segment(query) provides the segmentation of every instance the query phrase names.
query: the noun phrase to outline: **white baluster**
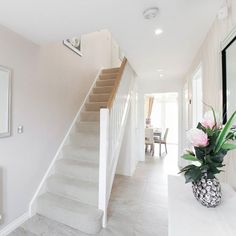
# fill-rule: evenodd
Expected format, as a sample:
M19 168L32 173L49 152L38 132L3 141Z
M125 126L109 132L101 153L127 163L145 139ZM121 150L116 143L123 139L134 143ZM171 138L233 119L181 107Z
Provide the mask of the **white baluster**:
M99 209L103 210L104 214L103 219L103 227L106 227L107 221L107 183L108 183L107 179L108 170L107 166L108 162L109 140L109 109L101 109L100 112L100 140L104 140L100 143L100 151L99 172L99 204L98 202Z

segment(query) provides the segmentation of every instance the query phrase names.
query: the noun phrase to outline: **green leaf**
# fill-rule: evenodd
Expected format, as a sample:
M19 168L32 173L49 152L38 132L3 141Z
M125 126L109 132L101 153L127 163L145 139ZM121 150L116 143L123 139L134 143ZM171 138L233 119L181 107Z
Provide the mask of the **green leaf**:
M192 165L188 165L181 169L179 173L178 174L185 172L194 167L196 166L194 165L190 164Z
M204 147L194 147L196 155L196 156L199 160L203 161L206 154L206 148Z
M231 150L236 149L236 144L225 143L222 145L222 149L227 150Z
M219 168L213 165L211 165L209 169L208 173L212 173L213 175L217 174L221 172L221 170L217 169Z
M207 178L210 179L214 179L215 175L215 174L210 171L207 173Z
M196 182L197 181L201 178L202 174L201 169L199 167L195 166L193 167L187 171L185 173L185 177L186 183L192 182Z
M230 131L232 132L229 132L227 136L226 135L226 140L235 140L235 131Z
M206 129L200 122L198 123L196 128L202 130L204 132L206 132Z
M219 151L224 143L227 136L230 131L231 128L233 124L236 117L236 110L229 119L222 130L221 130L220 134L217 139L216 142L216 150L215 148L216 153Z
M222 149L220 151L212 156L211 155L211 159L213 162L222 163L226 154L227 154L228 150Z
M193 156L195 156L194 152L191 150L186 150L187 154L189 154Z
M188 154L184 154L182 157L183 159L191 161L199 161L195 156Z
M207 164L200 166L200 168L202 172L203 174L203 172L207 172L208 168L209 170L209 165Z
M207 128L206 131L206 132L209 138L210 137L214 135L214 130L210 129L211 128Z

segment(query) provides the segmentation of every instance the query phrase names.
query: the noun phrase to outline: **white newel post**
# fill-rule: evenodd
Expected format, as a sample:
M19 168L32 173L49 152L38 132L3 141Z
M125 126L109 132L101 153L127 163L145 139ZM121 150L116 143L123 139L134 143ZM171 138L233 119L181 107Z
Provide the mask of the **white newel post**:
M106 227L107 223L107 186L108 182L107 178L108 170L108 157L109 137L109 109L105 108L101 108L103 109L100 109L100 138L99 165L99 196L98 205L99 209L103 211L103 227Z

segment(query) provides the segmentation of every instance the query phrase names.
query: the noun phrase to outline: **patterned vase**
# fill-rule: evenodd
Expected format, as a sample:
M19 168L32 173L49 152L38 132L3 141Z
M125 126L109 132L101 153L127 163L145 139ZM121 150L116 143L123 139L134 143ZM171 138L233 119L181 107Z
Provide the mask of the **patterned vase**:
M193 193L196 199L204 206L211 208L218 206L221 202L222 195L221 190L221 186L219 181L217 178L211 179L207 179L207 175L205 174L199 181L195 182L192 183L192 185Z

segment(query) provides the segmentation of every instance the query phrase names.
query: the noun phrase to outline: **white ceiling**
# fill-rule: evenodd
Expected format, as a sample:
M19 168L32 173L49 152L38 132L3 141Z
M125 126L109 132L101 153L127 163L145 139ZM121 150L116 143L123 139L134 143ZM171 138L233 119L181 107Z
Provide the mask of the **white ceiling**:
M0 0L0 23L16 32L37 43L44 43L61 40L70 37L102 29L109 29L117 40L129 60L140 77L145 78L159 78L159 73L156 69L163 69L164 78L169 79L180 79L186 71L189 65L204 39L218 11L222 4L223 0L95 0ZM156 6L160 8L160 14L158 18L152 21L143 20L142 13L144 9L152 6ZM165 32L159 36L154 35L154 30L159 27Z

